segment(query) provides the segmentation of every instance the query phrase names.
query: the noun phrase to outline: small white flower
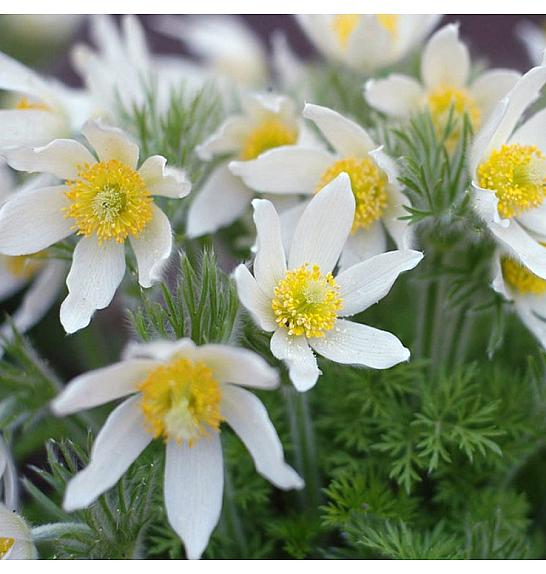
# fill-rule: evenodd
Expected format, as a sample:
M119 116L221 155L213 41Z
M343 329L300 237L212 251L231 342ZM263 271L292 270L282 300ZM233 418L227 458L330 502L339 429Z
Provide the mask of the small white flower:
M402 193L395 162L384 153L361 126L328 108L306 103L303 113L304 117L313 121L331 146L332 151L306 145L286 146L268 151L252 161L230 163L231 171L242 178L249 187L257 191L278 194L302 194L313 196L343 171L349 175L352 189L356 202L356 210L351 233L343 250L340 264L343 269L386 250L387 238L385 230L390 234L399 249L411 248L412 236L408 221L399 219L408 214L404 207L410 205L408 198ZM295 223L305 208L306 201L282 214L283 234L285 244L289 242Z
M546 148L546 110L541 110L515 129L528 107L536 100L546 81L546 63L524 74L506 97L502 99L474 141L469 160L473 191L473 205L499 243L534 273L546 279L546 249L543 245L546 241Z
M69 293L61 307L61 322L69 334L88 325L94 311L108 306L125 274L125 243L128 239L137 259L140 285L147 288L160 279L162 270L171 252L172 236L170 223L164 213L154 204L153 195L180 199L189 193L191 185L182 171L166 168L166 159L158 155L146 159L138 169L139 149L121 130L90 120L82 129L83 134L96 153L98 160L79 142L72 140L56 140L43 147L15 149L7 154L9 165L20 171L48 173L64 180L64 184L29 190L15 195L6 202L0 211L0 253L11 256L35 254L74 233L82 236L74 251L72 265L66 281Z
M168 15L157 18L155 26L157 30L183 43L190 52L201 60L205 76L216 80L225 79L245 88L261 88L266 84L268 75L266 54L262 43L253 31L236 15L178 16Z
M424 108L428 108L435 124L440 129L444 128L452 107L455 114L461 118L466 111L475 131L482 125L500 99L506 95L520 77L519 73L510 70L498 69L489 70L470 82L471 63L468 47L459 38L459 25L449 24L437 31L430 39L424 48L421 64L421 83L409 76L393 74L384 79L372 79L367 82L365 88L365 97L370 105L390 116L404 118Z
M198 347L188 338L176 342L158 341L146 344L131 344L124 360L114 365L82 375L73 380L53 403L53 411L59 415L69 414L132 395L111 413L95 441L88 467L71 480L65 493L64 508L69 511L85 507L117 482L131 464L154 438L163 439L166 444L164 495L169 522L185 544L187 556L192 559L200 558L220 517L223 491L223 459L220 436L220 424L224 421L231 426L253 457L257 471L280 489L303 488L303 481L284 460L282 445L263 405L253 394L243 388L272 389L278 386L278 374L260 356L248 350L221 345L211 344Z
M240 159L243 164L258 157L266 151L281 146L309 143L313 139L305 128L292 100L284 96L268 93L250 93L241 96L242 113L230 117L196 150L201 158L207 162L217 155L229 154ZM249 206L254 193L236 176L231 173L227 162L222 162L211 173L200 192L195 196L188 213L187 233L189 237L196 237L213 232L232 223L240 217Z
M347 174L342 173L311 200L297 224L287 258L282 243L279 217L273 205L267 200L254 200L254 218L257 230L257 251L253 266L254 277L244 265L239 265L234 272L240 299L261 328L273 334L270 345L274 356L287 363L291 380L299 391L304 391L315 385L320 373L314 351L332 361L344 364L362 365L379 369L388 368L409 358L409 352L393 334L344 319L362 312L387 294L400 273L415 267L422 257L420 252L409 250L383 253L351 267L334 277L332 273L354 221L355 203Z
M37 558L37 553L34 545L32 541L31 531L21 516L20 516L0 503L0 560L28 560Z
M370 72L382 67L393 64L402 59L429 34L441 17L440 15L406 14L309 14L296 16L298 22L311 41L324 57L359 71Z
M525 47L533 65L540 65L546 48L546 30L544 26L540 26L529 20L524 20L517 23L515 30L516 35Z
M17 491L17 478L13 460L6 444L0 435L0 495L6 507L11 510L16 510L18 498Z

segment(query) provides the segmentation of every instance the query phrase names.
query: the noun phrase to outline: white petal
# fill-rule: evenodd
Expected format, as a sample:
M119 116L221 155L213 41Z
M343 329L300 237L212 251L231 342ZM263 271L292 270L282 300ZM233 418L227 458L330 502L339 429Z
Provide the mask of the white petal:
M358 71L371 72L392 62L396 57L392 35L378 20L375 14L363 14L354 30L351 34L348 41L346 51L343 60L351 67ZM366 45L366 49L362 48Z
M122 361L106 367L87 372L71 380L51 403L52 411L58 416L68 415L80 411L92 408L137 392L139 383L145 380L150 371L162 365L163 361L148 359L136 359Z
M350 234L345 244L340 258L339 267L340 271L344 271L353 266L376 255L386 252L387 248L387 237L383 225L381 221L376 221L371 226L366 229L359 229L354 233Z
M22 518L17 514L0 502L0 532L3 538L12 538L16 540L31 540L31 535L30 530Z
M537 146L542 152L546 152L546 109L542 109L531 117L520 127L516 131L512 136L509 141L510 144L517 144L531 146Z
M0 490L3 496L4 502L9 510L15 510L19 507L18 484L18 478L16 469L13 460L6 444L0 435L0 483L3 482L3 489ZM0 534L2 531L0 528Z
M165 483L164 487L165 505L170 524L183 541L188 559L199 559L207 545L211 534L218 522L222 506L223 486L223 459L219 433L212 431L209 437L202 438L191 447L186 443L180 445L172 441L167 444L165 470Z
M286 274L286 258L283 246L280 221L276 210L271 202L267 200L255 199L252 203L254 210L254 220L257 232L256 247L256 255L253 266L255 278L259 286L267 296L273 297L275 287Z
M58 139L42 147L28 148L19 148L8 151L5 155L8 162L14 169L31 173L38 172L49 173L61 179L73 179L77 177L78 166L97 163L95 159L85 146L74 140L64 139Z
M247 188L240 178L233 175L226 163L222 163L211 173L198 193L194 198L189 208L187 226L187 236L193 238L212 233L223 227L229 225L241 217L249 205L253 196L253 192Z
M521 300L516 300L515 307L518 314L522 321L538 340L542 346L542 347L546 349L546 309L543 301L539 302L533 299L523 299Z
M338 260L353 223L355 210L355 201L349 177L346 173L341 173L318 193L312 199L305 210L295 230L288 261L290 270L305 264L318 265L323 273L328 273L333 269Z
M506 300L512 300L513 298L510 292L511 290L504 280L501 263L500 250L497 249L494 255L492 268L493 280L491 284L492 288L498 293L502 295Z
M234 271L234 278L237 286L237 290L240 301L251 314L256 323L265 331L273 331L277 327L271 305L272 303L271 298L267 296L261 289L248 269L244 264L240 264Z
M51 90L50 85L35 72L15 59L3 53L0 53L0 89L22 93L29 96L46 95L51 95Z
M74 251L72 266L67 278L67 283L69 294L62 304L60 316L61 322L67 333L72 333L87 326L95 310L102 309L109 305L125 273L125 260L124 245L109 240L100 246L95 236L81 238Z
M543 58L544 51L546 48L546 35L542 27L529 20L520 20L515 27L515 34L518 38L525 46L532 64L539 65Z
M186 355L192 355L194 351L197 347L190 338L184 338L176 341L162 340L157 340L145 343L141 343L134 341L128 343L122 354L122 359L151 359L161 361L167 361L175 355L181 354Z
M62 210L68 206L68 201L65 195L66 189L63 185L33 190L12 196L2 207L0 211L0 253L8 255L25 255L38 252L65 238L73 232L71 229L73 221L66 218Z
M301 392L307 391L315 385L321 372L318 367L316 359L305 337L301 336L297 337L288 335L288 332L284 329L278 329L273 335L270 342L271 353L278 359L286 362L289 370L289 376L296 389Z
M229 118L210 136L200 145L196 149L198 156L205 161L210 161L214 156L224 154L238 154L241 150L242 146L248 135L254 126L250 119L238 115Z
M242 178L247 186L259 192L295 194L302 193L310 194L315 191L322 175L335 161L335 156L325 150L306 148L298 146L282 146L265 152L254 160L241 162L236 161L229 164L232 173Z
M518 72L512 70L498 69L493 69L485 72L478 77L471 85L470 91L483 116L487 117L498 103L514 86L521 76Z
M121 129L106 125L96 120L89 120L82 128L81 132L96 152L100 161L118 160L136 170L139 156L139 148Z
M409 359L410 353L408 349L404 347L397 337L390 333L365 325L339 319L333 329L326 333L325 337L309 339L309 343L315 351L326 358L338 363L345 364L362 365L377 369L386 369Z
M184 198L191 192L191 183L184 171L176 168L166 166L167 160L163 156L155 155L146 159L138 171L141 176L144 180L151 195L161 196L176 199Z
M470 56L467 46L459 38L458 24L448 24L436 32L430 39L424 48L421 67L421 72L424 83L429 88L444 86L463 87L467 82L470 70Z
M279 214L281 229L282 242L285 252L289 252L290 246L292 243L295 230L300 219L308 204L308 201L302 201L294 206L285 209L279 212Z
M195 349L196 360L203 361L212 369L214 376L218 381L255 388L268 389L276 388L279 384L278 372L270 366L261 356L247 349L218 344L208 344Z
M314 122L337 153L343 156L366 156L368 152L377 147L364 128L333 110L329 108L312 104L306 104L303 113L304 117Z
M405 251L393 251L377 255L350 268L336 277L336 281L340 288L340 295L343 301L343 307L339 316L350 316L363 311L380 300L387 295L400 273L412 269L421 261L423 254L417 251L409 250Z
M130 242L134 251L137 260L140 285L145 288L151 287L153 283L161 280L163 271L171 253L172 247L172 231L169 219L156 205L153 205L153 215L151 220L137 238L130 236Z
M97 436L92 449L89 465L75 476L67 485L63 504L63 508L69 512L88 506L116 483L140 454L152 440L152 435L145 430L145 422L138 403L142 399L139 394L122 403L111 413Z
M228 385L224 385L222 397L222 415L248 449L255 463L257 472L263 476L277 487L283 489L300 489L305 485L300 476L285 462L282 444L264 406L258 398L246 390Z
M248 116L252 117L255 122L259 122L273 114L278 115L282 122L286 124L294 123L296 119L296 114L294 102L289 98L281 94L269 92L249 92L241 94L241 104L244 111Z
M52 112L41 110L23 110L12 109L8 110L0 110L0 125L2 125L0 132L0 149L7 152L9 148L15 146L38 146L43 145L58 137L65 135L68 128L63 117Z
M407 249L412 247L414 235L413 228L410 224L409 220L405 219L408 215L408 211L404 206L410 206L410 201L401 191L399 185L389 185L388 190L389 200L389 204L383 216L382 221L388 232L399 249Z
M393 74L383 79L371 79L366 83L364 91L364 97L371 106L390 116L403 118L407 117L420 108L423 96L423 90L420 84L414 79L408 76L397 74Z

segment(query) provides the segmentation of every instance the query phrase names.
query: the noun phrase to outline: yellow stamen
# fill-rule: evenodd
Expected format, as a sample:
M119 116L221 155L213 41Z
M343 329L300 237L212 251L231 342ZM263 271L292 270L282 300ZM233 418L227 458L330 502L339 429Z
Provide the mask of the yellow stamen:
M8 553L14 545L15 541L13 538L1 537L0 538L0 559L4 558Z
M39 102L30 100L26 97L21 97L15 105L15 109L22 110L35 110L48 111L51 109L46 104Z
M185 358L175 358L171 362L153 370L139 386L142 395L141 408L147 423L149 432L156 438L162 437L166 440L174 440L179 443L187 440L191 447L195 441L206 435L212 430L218 430L222 419L220 409L221 389L210 368L203 362L195 362Z
M481 121L481 110L474 99L466 89L449 86L441 86L429 92L427 96L427 103L435 126L440 133L447 124L450 113L453 113L453 120L459 124L458 128L454 130L455 139L458 139L460 135L461 125L465 112L468 116L474 132L479 128Z
M536 146L525 146L517 144L510 144L493 151L487 160L478 167L478 178L480 187L494 191L498 199L498 210L500 215L505 218L514 217L530 209L535 208L542 204L546 196L546 158Z
M20 256L5 256L4 259L6 268L11 275L17 278L28 280L32 278L39 270L43 268L46 255L46 251L42 251L35 254Z
M501 260L501 268L504 279L508 285L522 294L527 294L540 295L546 293L546 280L539 277L532 272L522 264L510 257L504 256Z
M354 232L361 228L367 228L374 222L382 217L388 205L388 196L387 191L388 179L385 173L377 167L376 163L370 158L359 158L349 157L336 162L327 169L322 175L316 189L317 193L326 185L336 178L340 173L344 172L348 174L351 181L351 186L356 203L355 217L352 230Z
M361 14L338 14L333 17L332 26L339 42L343 49L347 47L350 37L358 25L362 16ZM391 37L396 38L398 31L398 25L399 15L395 14L375 14L376 18L380 25L390 33Z
M152 219L152 209L153 201L143 179L137 171L117 160L112 160L79 167L77 179L65 182L69 188L66 195L72 204L64 209L66 217L75 219L74 229L81 235L87 236L95 234L100 242L113 239L122 244L129 235L137 237Z
M278 325L288 330L288 335L312 337L323 337L325 333L333 328L337 317L337 312L344 306L339 294L339 287L336 283L331 273L325 275L321 273L319 266L315 265L311 267L306 264L297 269L288 271L283 279L279 281L274 291L274 298L272 302L272 307Z
M241 160L250 160L254 159L267 150L284 145L291 145L296 143L298 135L297 130L283 122L275 115L272 114L264 119L256 128L254 128L246 138L243 144L240 156Z

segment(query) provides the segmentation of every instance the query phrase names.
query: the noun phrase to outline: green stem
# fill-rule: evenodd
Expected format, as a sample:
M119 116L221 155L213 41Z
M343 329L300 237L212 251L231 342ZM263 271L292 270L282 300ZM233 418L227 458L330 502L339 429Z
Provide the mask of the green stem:
M229 533L230 537L236 541L243 557L247 555L247 545L246 538L243 527L237 508L234 497L235 493L231 476L228 468L225 468L224 475L224 498L225 502L224 506L223 515L224 528Z

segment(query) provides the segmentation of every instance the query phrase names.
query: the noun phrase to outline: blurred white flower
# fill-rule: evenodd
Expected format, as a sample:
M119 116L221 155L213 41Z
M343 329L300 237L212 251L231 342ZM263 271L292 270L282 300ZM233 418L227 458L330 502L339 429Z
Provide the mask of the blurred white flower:
M34 545L32 541L31 531L21 516L9 509L4 505L0 503L0 560L25 560L37 558L37 553Z
M245 265L239 265L234 273L240 300L263 330L273 333L270 344L272 354L287 364L291 380L298 391L304 391L314 386L320 374L314 351L332 361L344 364L362 365L378 369L385 369L408 359L411 353L390 333L344 319L360 313L386 296L399 274L416 266L422 258L422 253L410 250L383 253L351 267L334 277L332 273L353 225L355 214L355 201L347 173L341 173L310 201L297 224L287 257L282 243L280 221L274 206L268 200L254 200L254 218L257 230L257 251L253 266L254 277Z
M536 100L546 81L546 62L523 75L506 97L502 99L474 141L469 160L473 191L473 206L495 237L505 249L538 276L546 279L546 249L543 244L546 240L546 165L546 109L539 111L516 128L528 107Z
M520 77L519 73L510 70L498 69L489 70L470 82L471 63L468 47L459 38L459 25L449 24L437 31L430 39L424 48L421 64L421 83L409 76L393 74L383 79L370 79L365 86L364 95L370 105L391 117L406 118L417 111L426 108L430 111L434 123L439 130L445 129L452 107L456 120L460 120L466 112L476 133L500 99L506 95Z
M440 20L441 15L411 14L302 14L295 17L312 43L327 59L344 64L350 68L368 73L401 60L415 47L423 41Z
M349 175L351 186L356 202L356 209L351 233L343 250L340 264L344 269L368 257L385 251L387 244L386 230L401 250L411 247L412 234L408 222L399 218L408 214L403 205L409 206L409 201L402 192L395 163L373 141L367 132L359 125L328 108L307 103L303 113L304 117L313 121L334 150L328 151L317 146L311 147L305 144L281 147L268 151L251 161L235 161L230 163L231 172L242 178L247 186L257 191L278 194L302 194L313 196L343 171ZM289 243L296 222L305 208L306 201L286 211L281 216L285 243Z
M303 488L303 482L296 472L284 461L283 448L265 408L258 398L243 388L272 389L278 386L278 374L260 356L248 350L221 345L211 344L198 347L188 338L175 342L160 341L130 346L122 362L80 376L70 382L51 406L57 415L69 414L131 395L111 413L95 441L89 465L69 482L65 495L64 508L70 511L88 506L100 495L116 483L126 470L153 439L163 439L166 445L164 488L165 505L170 524L184 542L188 558L196 559L201 556L220 517L222 502L224 469L219 427L223 421L229 424L245 445L254 460L258 472L280 489Z
M108 306L125 274L125 243L128 239L137 259L140 286L149 287L159 279L172 247L172 233L169 220L153 201L154 195L177 199L184 197L189 193L191 185L183 172L166 167L166 159L160 156L153 156L145 160L137 171L139 148L121 130L90 120L82 129L83 134L98 156L98 160L79 142L72 140L56 140L44 147L15 149L7 154L10 165L20 171L48 173L65 181L63 185L43 187L16 194L5 203L0 211L0 254L18 256L37 253L74 233L83 236L74 250L71 268L66 281L69 293L61 307L61 322L67 332L71 333L87 326L95 310Z
M515 29L516 35L526 48L530 60L533 65L540 65L544 52L546 49L546 29L544 25L540 26L529 20L522 20L516 24Z

